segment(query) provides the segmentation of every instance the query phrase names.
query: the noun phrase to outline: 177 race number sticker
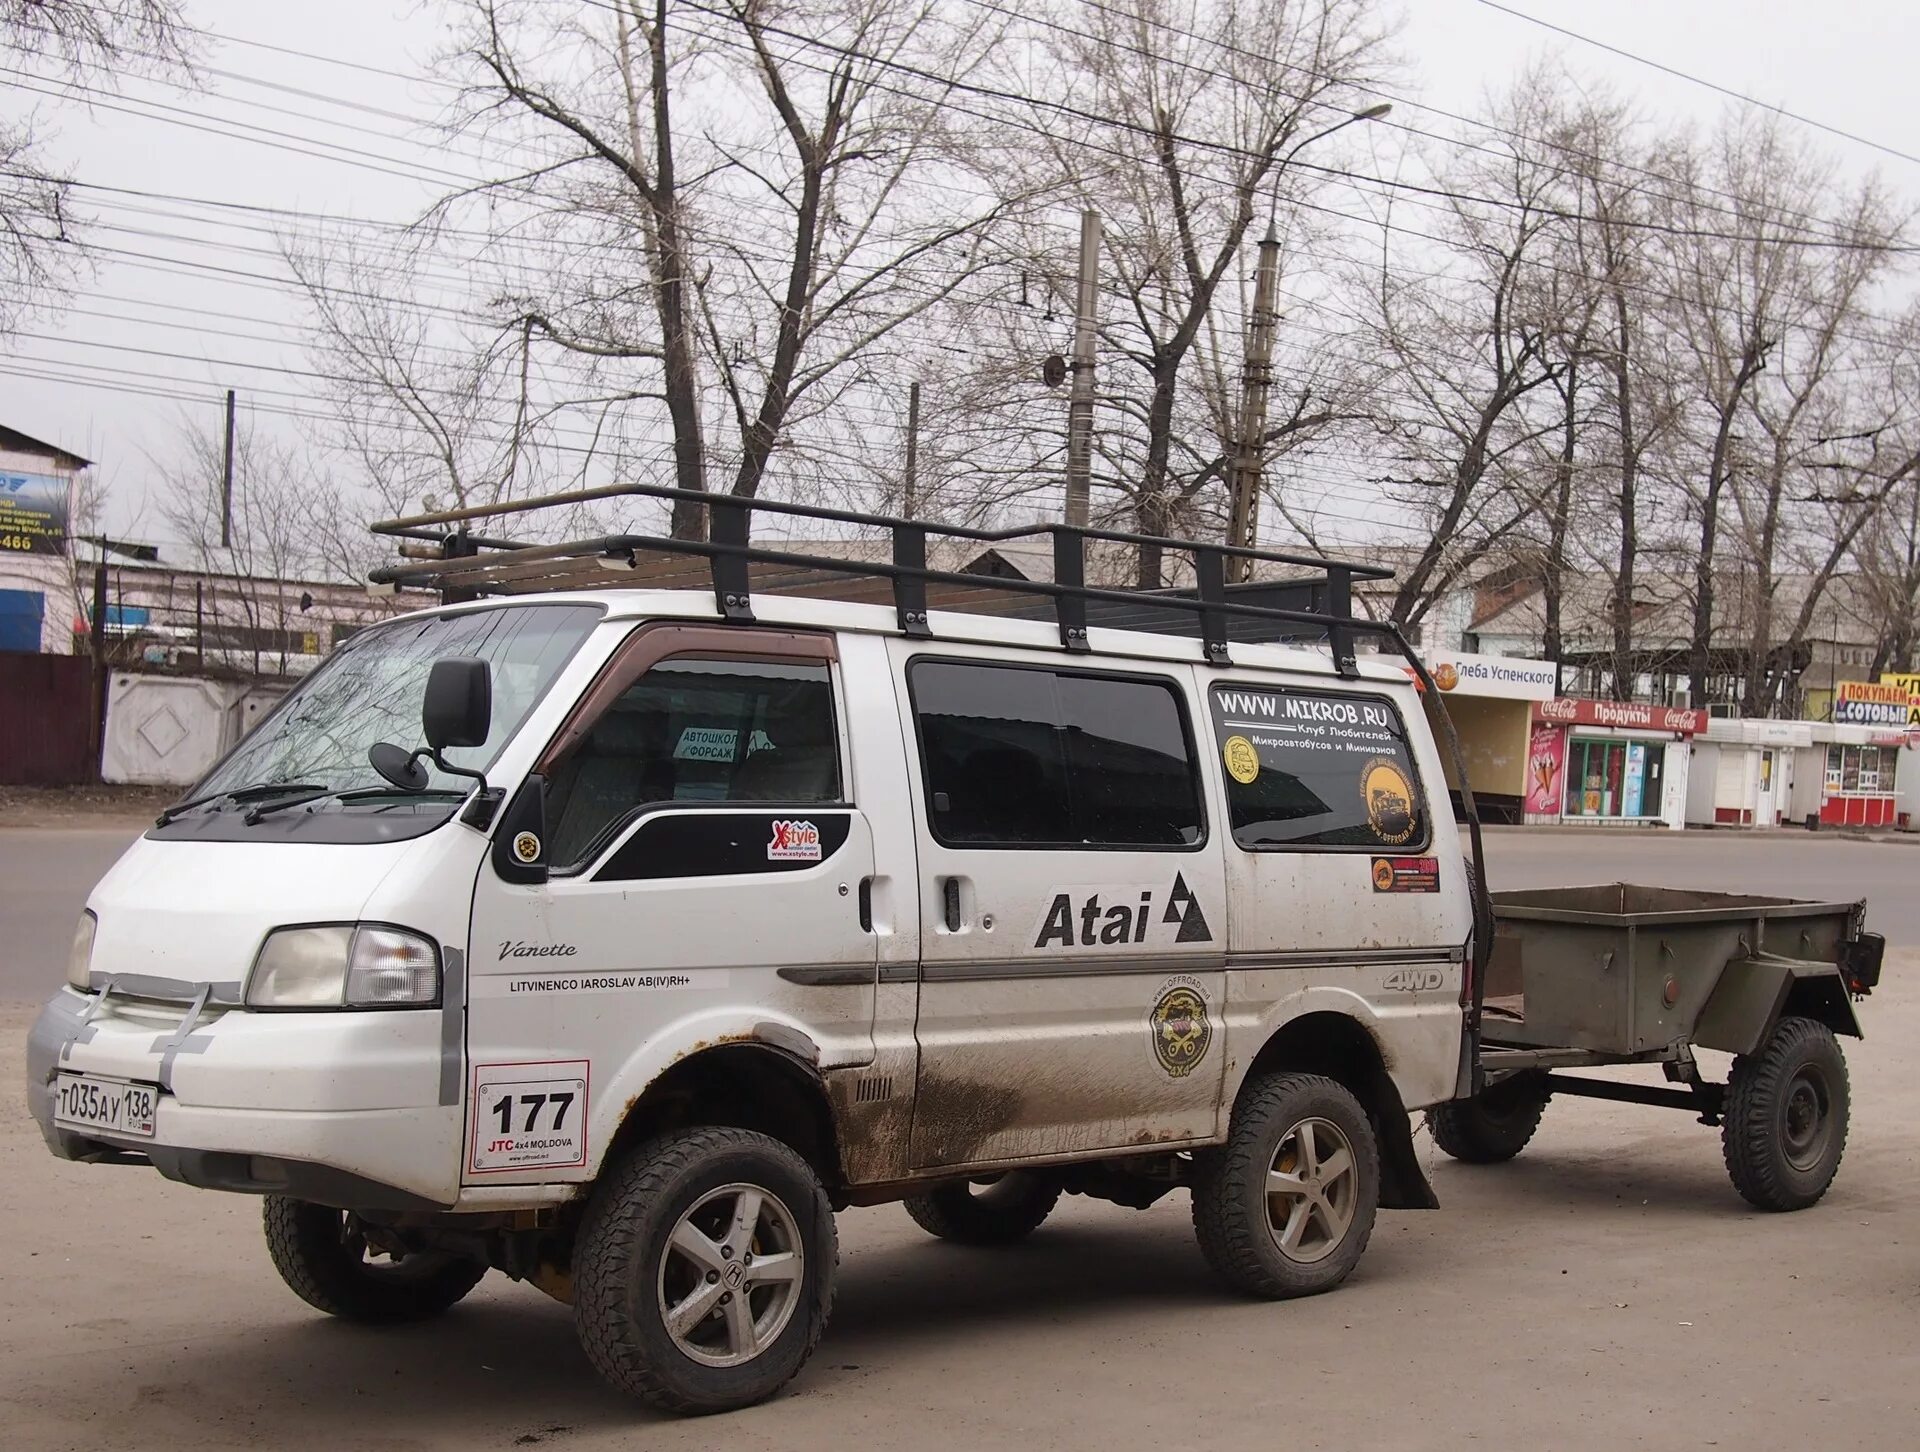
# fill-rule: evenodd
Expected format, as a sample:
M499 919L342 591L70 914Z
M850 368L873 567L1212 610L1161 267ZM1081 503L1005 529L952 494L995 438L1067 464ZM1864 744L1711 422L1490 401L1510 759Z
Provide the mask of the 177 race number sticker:
M590 1071L589 1061L545 1061L478 1065L475 1072L469 1172L475 1174L507 1173L538 1169L581 1168L587 1164L587 1106Z

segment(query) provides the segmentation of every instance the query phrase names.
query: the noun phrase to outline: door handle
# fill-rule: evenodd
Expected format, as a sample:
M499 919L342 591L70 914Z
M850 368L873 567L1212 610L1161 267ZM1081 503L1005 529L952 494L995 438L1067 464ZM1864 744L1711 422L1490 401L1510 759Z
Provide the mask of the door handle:
M864 877L859 881L857 903L859 926L864 933L873 933L872 877Z
M959 932L962 926L959 878L950 876L944 879L943 888L944 911L945 925L950 932Z

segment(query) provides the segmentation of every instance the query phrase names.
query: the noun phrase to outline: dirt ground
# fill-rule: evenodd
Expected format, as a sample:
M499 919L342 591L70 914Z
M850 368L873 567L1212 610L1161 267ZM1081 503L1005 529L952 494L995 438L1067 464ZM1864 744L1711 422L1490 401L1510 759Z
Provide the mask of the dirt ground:
M75 787L33 787L0 785L0 828L86 828L124 825L135 831L145 826L163 807L181 798L180 788L98 784Z
M566 1309L496 1275L441 1323L378 1333L327 1322L281 1288L263 1253L256 1202L168 1185L148 1170L67 1165L49 1157L23 1113L0 1117L0 1444L13 1451L346 1445L372 1452L449 1448L829 1448L861 1447L1124 1448L1908 1448L1920 1421L1920 1075L1920 951L1891 955L1885 989L1862 1007L1869 1039L1848 1045L1857 1108L1836 1189L1819 1208L1783 1217L1749 1211L1726 1182L1715 1132L1674 1111L1556 1100L1533 1147L1504 1168L1459 1167L1419 1140L1444 1208L1425 1214L1386 1214L1355 1277L1334 1295L1280 1306L1239 1301L1212 1281L1193 1244L1184 1193L1141 1213L1073 1199L1026 1245L968 1251L929 1240L894 1206L843 1215L840 1301L825 1343L795 1385L774 1403L716 1421L673 1423L623 1403L599 1384L577 1350ZM0 1081L19 1084L27 1008L0 1008Z

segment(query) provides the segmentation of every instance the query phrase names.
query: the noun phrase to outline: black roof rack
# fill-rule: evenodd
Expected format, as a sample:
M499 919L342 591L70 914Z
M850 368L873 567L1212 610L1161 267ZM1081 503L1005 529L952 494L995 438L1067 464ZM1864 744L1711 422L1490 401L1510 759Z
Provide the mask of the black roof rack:
M1341 674L1355 675L1355 633L1398 634L1392 627L1354 617L1352 582L1392 577L1384 568L1302 554L1060 524L988 529L643 484L623 484L423 514L375 523L374 533L435 545L432 558L402 546L409 559L371 573L378 584L437 589L447 601L540 590L608 587L604 568L634 567L642 557L681 557L692 570L649 577L648 587L709 586L726 620L752 622L754 592L783 593L822 574L888 584L900 627L908 636L930 637L928 586L947 587L941 607L1055 620L1064 650L1086 651L1090 626L1200 637L1210 662L1228 664L1232 642L1326 639ZM623 532L543 545L468 533L470 522L628 497L700 503L706 509L710 537L701 541ZM1119 589L1086 584L1088 541L1151 546L1192 557L1195 586L1160 590ZM1045 541L1051 544L1052 580L929 567L929 539L963 541L988 547ZM871 559L807 549L805 542L752 543L750 524L756 515L831 522L887 531L888 547ZM1286 579L1227 586L1225 564L1229 556L1287 567ZM981 595L1015 596L1013 603L984 604Z
M401 545L405 562L373 570L373 582L439 590L447 602L532 591L607 587L603 567L634 568L643 556L684 557L697 568L679 577L651 575L646 588L708 585L725 620L751 624L755 583L772 593L818 587L816 572L889 586L900 629L910 637L931 638L928 586L975 592L961 603L943 598L942 607L978 610L979 591L1026 597L1011 613L1030 616L1052 613L1065 651L1086 652L1090 625L1199 636L1210 664L1229 665L1231 641L1326 639L1340 675L1358 676L1353 639L1365 633L1393 643L1417 679L1443 728L1470 837L1476 922L1491 924L1480 820L1457 733L1433 678L1396 623L1359 618L1352 611L1352 582L1392 578L1385 568L1299 554L1060 524L992 530L653 485L621 484L390 519L370 526L377 534L433 545L434 555ZM468 533L470 522L625 497L696 503L706 508L709 538L701 541L625 532L544 545ZM1193 559L1193 588L1147 591L1086 585L1086 545L1090 541L1155 546ZM863 559L750 543L750 524L755 514L885 529L889 540L884 558ZM1053 580L929 568L928 540L951 539L991 546L1050 540ZM1281 581L1227 586L1225 562L1230 556L1284 566L1297 573ZM1477 1036L1491 930L1472 936L1474 970L1468 1029Z

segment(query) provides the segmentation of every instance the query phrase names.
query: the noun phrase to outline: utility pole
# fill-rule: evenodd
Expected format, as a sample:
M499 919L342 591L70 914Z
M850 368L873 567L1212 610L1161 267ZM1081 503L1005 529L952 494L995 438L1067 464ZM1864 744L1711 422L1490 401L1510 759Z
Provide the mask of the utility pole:
M1094 406L1096 317L1098 302L1098 273L1102 223L1098 212L1088 209L1082 215L1068 429L1065 522L1071 526L1086 527L1090 517L1091 454Z
M1249 549L1256 544L1268 399L1272 378L1271 364L1275 332L1275 307L1280 244L1271 226L1259 245L1254 302L1249 319L1243 369L1240 423L1231 476L1231 503L1228 544ZM1228 556L1225 575L1230 582L1243 582L1249 577L1251 561L1242 556Z
M226 394L224 461L222 491L221 547L228 550L231 546L231 530L235 450L236 392L230 388Z
M917 461L919 434L921 382L913 381L910 385L909 394L903 510L904 518L916 519L918 506L917 479Z

